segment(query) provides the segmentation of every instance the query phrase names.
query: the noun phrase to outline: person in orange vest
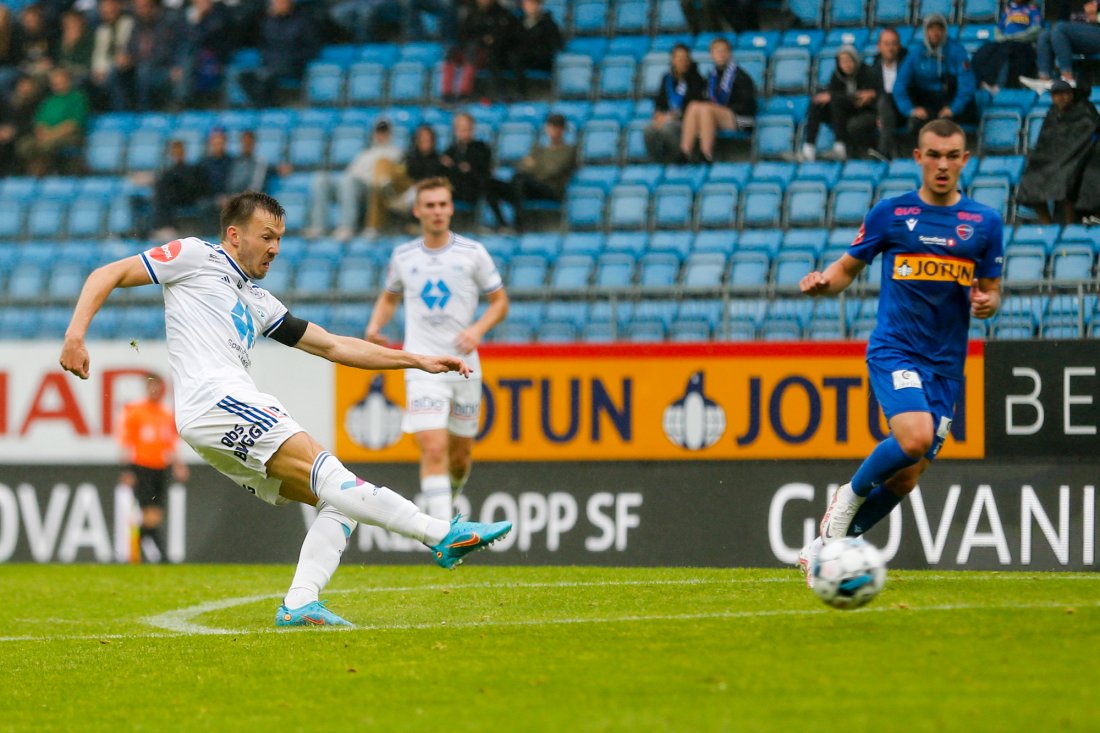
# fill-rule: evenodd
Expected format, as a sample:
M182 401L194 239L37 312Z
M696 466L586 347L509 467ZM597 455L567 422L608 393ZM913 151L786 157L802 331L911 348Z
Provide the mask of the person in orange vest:
M172 411L162 404L166 386L163 378L154 373L148 373L146 381L146 398L124 405L118 438L124 450L123 462L129 464L120 477L120 483L131 487L141 509L140 546L146 560L157 563L165 554L159 531L164 519L164 499L168 486L169 472L176 481L185 482L189 476L189 468L179 459L176 449L178 436Z

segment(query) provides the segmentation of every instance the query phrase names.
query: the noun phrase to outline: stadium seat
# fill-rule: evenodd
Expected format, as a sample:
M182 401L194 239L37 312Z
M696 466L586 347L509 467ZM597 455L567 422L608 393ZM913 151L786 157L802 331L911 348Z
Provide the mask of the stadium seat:
M516 255L537 255L552 263L562 254L563 240L561 233L551 232L532 232L524 234L520 237L514 253ZM574 252L573 254L581 254Z
M619 142L621 135L621 127L618 122L610 120L595 120L588 123L584 129L580 147L581 165L603 164L616 163L620 158Z
M984 114L979 131L979 144L982 156L997 155L1013 155L1019 151L1020 134L1023 127L1023 122L1020 112L1004 109L991 109Z
M833 190L828 221L830 226L861 226L864 217L871 206L874 194L871 185L866 182L860 182L849 180L841 180Z
M907 26L910 21L909 0L874 0L873 24L877 26Z
M680 267L680 258L673 254L664 252L651 252L642 256L639 263L639 286L644 289L657 289L670 288L676 285Z
M1013 247L1020 245L1038 245L1043 248L1044 253L1049 255L1053 251L1055 244L1063 235L1061 225L1017 225L1011 233L1011 244L1005 249L1009 250ZM1006 231L1006 240L1008 237Z
M123 170L127 141L126 133L120 130L96 130L89 135L85 146L85 160L90 172L98 174L114 174L119 173Z
M637 63L634 58L627 56L608 56L601 62L599 70L599 83L597 89L597 99L625 99L633 96L635 87L635 78Z
M976 175L987 176L1001 176L1006 177L1009 183L1014 187L1018 183L1025 166L1025 157L1021 155L1004 155L1000 156L986 156L981 159L977 167ZM974 175L968 179L960 182L966 184L974 182ZM972 166L967 165L968 169Z
M737 185L730 183L707 183L700 190L696 200L696 226L702 229L727 229L736 225L738 206L739 194Z
M649 189L642 185L636 185L621 183L612 189L609 205L608 225L613 230L642 229L647 226L649 213Z
M727 281L731 289L757 291L762 290L767 287L769 273L771 265L768 255L762 252L736 252L730 257L728 277Z
M318 106L339 105L343 102L344 69L340 64L321 61L314 61L307 66L305 84L306 98L309 104Z
M784 211L785 225L792 227L820 227L825 225L825 221L829 193L824 182L810 181L795 181L787 189Z
M753 135L753 154L756 159L779 159L790 155L793 149L795 130L795 123L793 118L785 115L770 115L756 118Z
M740 222L743 227L778 227L781 219L783 196L782 188L777 183L757 182L747 184L742 193Z
M595 262L593 257L589 255L565 255L558 259L551 274L550 286L555 292L583 290L587 288L595 268Z
M602 228L604 219L604 207L607 194L602 187L572 185L567 189L565 207L566 224L569 230L588 230Z
M386 68L381 63L365 61L352 65L348 70L346 88L347 103L351 105L366 106L382 104L385 98L387 77Z
M531 291L541 291L544 287L549 266L546 258L535 255L516 255L511 261L508 281L510 290L514 290L518 292Z
M969 189L968 195L976 201L991 207L999 212L1003 218L1007 219L1010 190L1010 183L1006 177L998 176L979 176L974 179Z
M499 126L496 142L497 161L499 165L513 166L526 156L537 137L537 131L533 124L525 122L504 122Z
M427 89L428 69L424 64L418 61L404 61L393 66L389 71L388 88L388 102L392 105L407 105L418 104L424 101Z
M690 228L693 209L693 190L688 184L666 183L657 187L654 194L652 221L652 229L685 229Z
M636 265L635 259L632 255L625 253L608 252L600 255L597 261L594 279L594 287L599 290L624 290L629 288L633 285L634 273Z
M788 11L797 19L799 27L806 28L816 28L822 26L822 17L825 0L789 0L786 4Z
M810 92L811 52L806 48L780 48L772 55L769 68L767 93L771 95L784 94L806 94Z
M608 3L604 0L576 0L573 5L571 35L587 36L604 35L608 25Z
M555 62L554 71L554 83L555 95L562 99L589 99L592 93L595 71L592 58L573 54L560 54Z
M85 195L74 200L69 208L68 223L68 233L70 237L89 238L96 238L103 234L104 224L107 207L107 199L102 196Z
M1045 108L1032 109L1027 115L1024 122L1024 130L1025 152L1030 153L1036 146L1042 126L1049 108Z
M955 0L915 0L914 7L916 12L915 17L918 21L923 19L934 13L938 13L944 15L950 25L955 21Z
M26 217L26 226L27 236L32 238L49 239L58 239L65 230L65 221L68 208L68 202L58 198L38 198L30 204Z
M863 26L865 22L864 0L830 0L828 14L828 26L833 27Z
M704 289L711 290L721 288L726 268L726 259L721 253L701 253L697 252L689 255L683 266L682 279L682 284L685 289L692 290L699 290Z
M1051 280L1055 282L1071 282L1076 281L1085 282L1092 280L1093 268L1096 259L1092 247L1086 244L1060 244L1055 249L1051 261Z

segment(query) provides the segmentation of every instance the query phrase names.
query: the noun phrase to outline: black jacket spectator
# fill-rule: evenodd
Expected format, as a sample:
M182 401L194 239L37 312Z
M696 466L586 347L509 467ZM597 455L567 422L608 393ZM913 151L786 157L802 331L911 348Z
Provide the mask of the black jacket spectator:
M690 51L685 44L678 44L672 50L670 56L670 70L661 80L655 100L655 110L651 123L644 131L644 141L649 156L655 161L667 164L674 163L679 159L683 116L688 104L706 99L706 82L699 72L696 64L691 58Z
M563 40L560 28L550 12L543 10L542 0L523 0L522 5L524 12L509 39L510 46L509 65L516 77L516 90L521 97L525 97L527 92L526 72L530 70L550 72L557 54L563 46Z
M180 93L184 100L193 102L199 99L212 97L222 89L224 68L233 51L232 17L228 8L221 3L215 3L211 0L193 0L187 11L182 31L183 41L178 62L183 77Z
M477 203L485 193L491 176L491 148L481 140L473 140L467 143L455 142L447 148L441 159L446 170L446 175L454 187L454 201L473 205Z
M450 50L444 63L442 83L442 94L447 101L457 96L463 98L469 97L473 92L477 71L482 68L490 70L493 96L499 96L502 70L507 60L508 45L519 21L496 0L477 0L460 24L458 44ZM456 86L455 76L460 66L461 72Z
M711 72L706 80L706 97L716 103L725 105L731 110L736 118L748 120L755 117L758 107L757 103L755 86L750 76L735 62L731 62L736 66L732 79L732 93L725 94L723 88L725 69L721 73L716 70Z
M306 66L318 51L318 39L315 32L315 23L308 13L295 6L293 0L273 0L270 10L263 23L262 59L260 68L242 73L239 82L255 107L270 106L282 84L298 84L304 75Z
M805 142L803 148L803 158L813 160L815 145L821 122L827 122L832 127L836 137L833 153L837 159L846 159L849 154L859 155L868 148L867 142L872 139L877 121L875 81L871 67L863 64L858 51L849 45L838 50L837 66L832 75L825 93L816 95L810 108L805 130Z

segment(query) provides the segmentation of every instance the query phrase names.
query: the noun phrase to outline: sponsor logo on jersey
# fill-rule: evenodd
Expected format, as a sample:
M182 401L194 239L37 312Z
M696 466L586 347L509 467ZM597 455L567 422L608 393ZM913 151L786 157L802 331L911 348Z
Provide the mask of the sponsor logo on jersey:
M899 255L895 260L893 280L952 282L965 286L971 286L974 275L974 263L968 260L930 255L912 254L914 255Z
M961 224L956 226L956 233L961 240L966 241L970 239L974 232L973 226L969 224Z
M179 255L182 248L182 244L180 240L175 240L157 247L152 248L147 251L148 256L158 261L166 263L174 259Z
M906 224L910 232L912 232L919 221L915 218L911 218L906 220Z
M911 206L909 207L895 207L894 212L894 216L918 216L921 212L921 207Z
M919 240L922 244L951 247L954 247L956 243L954 239L935 236L920 235Z
M245 305L238 299L236 306L231 310L231 316L241 342L246 348L251 349L255 342L256 331L254 321L251 314Z
M891 373L894 389L897 390L908 388L922 389L922 382L919 374L912 370L898 370Z
M983 214L964 211L957 212L957 217L959 220L979 223L983 221Z
M451 292L444 281L440 280L434 283L427 279L421 292L421 298L429 310L437 307L442 310L446 305L450 298Z

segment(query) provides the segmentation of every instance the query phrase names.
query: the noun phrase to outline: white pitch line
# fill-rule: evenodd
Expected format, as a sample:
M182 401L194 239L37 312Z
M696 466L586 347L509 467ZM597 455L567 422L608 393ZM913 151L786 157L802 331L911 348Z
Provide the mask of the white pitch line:
M279 594L264 594L211 601L141 619L143 623L162 630L140 634L112 634L37 636L0 636L0 642L75 640L124 640L144 638L174 638L191 635L248 635L280 632L275 628L235 630L217 628L195 623L191 620L207 613L265 600L280 599ZM360 630L416 630L440 628L516 627L535 625L697 620L711 619L817 615L831 612L824 607L813 609L784 609L665 615L634 615L615 617L496 621L438 622L415 624L384 624L353 627ZM325 594L356 593L404 593L420 591L552 588L602 586L734 585L739 584L790 583L791 578L697 579L673 580L576 581L513 583L434 584L430 585L355 588L331 590ZM864 612L917 611L1061 609L1071 606L1091 608L1100 607L1100 603L1051 603L1034 604L951 604L900 609L893 606L874 606L860 610ZM902 579L906 581L983 580L1021 581L1038 579L1031 576L992 574L968 576L957 574L925 575ZM1056 574L1058 580L1100 580L1100 574ZM350 629L333 627L310 631L346 631Z

